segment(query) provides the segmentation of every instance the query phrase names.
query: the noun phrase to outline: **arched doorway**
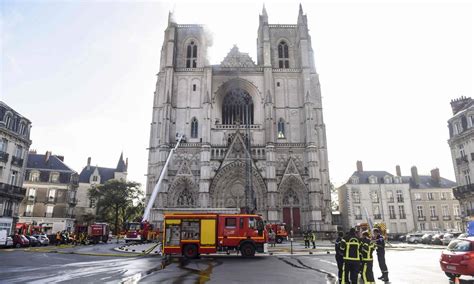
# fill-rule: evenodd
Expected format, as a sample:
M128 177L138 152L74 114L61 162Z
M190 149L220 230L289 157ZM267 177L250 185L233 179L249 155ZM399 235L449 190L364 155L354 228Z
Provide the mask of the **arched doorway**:
M246 206L245 201L245 189L246 179L245 162L240 160L228 164L218 171L211 184L210 189L210 203L212 207L219 208L243 208ZM257 209L258 212L266 215L266 187L263 179L256 168L254 166L252 173L252 188L256 199Z
M283 223L285 223L288 230L293 230L294 234L299 234L307 228L305 228L306 222L305 215L307 211L309 202L306 188L301 178L297 175L286 175L281 183L279 188L280 196L280 205Z
M193 208L198 207L198 192L197 188L194 184L189 178L185 177L178 177L173 183L169 191L168 196L168 207L183 208Z

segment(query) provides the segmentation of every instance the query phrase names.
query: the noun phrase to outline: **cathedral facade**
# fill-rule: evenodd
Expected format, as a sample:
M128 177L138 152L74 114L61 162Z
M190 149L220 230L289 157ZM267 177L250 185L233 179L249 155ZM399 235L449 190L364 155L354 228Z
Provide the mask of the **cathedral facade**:
M260 16L257 41L257 62L234 46L219 65L210 65L207 59L207 50L211 43L201 25L176 24L170 14L164 38L154 100L150 137L149 160L147 178L147 198L149 198L171 149L175 146L177 135L185 134L185 140L172 156L161 187L151 213L150 221L156 223L162 220L163 212L189 208L211 211L215 208L244 208L246 204L246 187L250 187L255 203L257 212L270 222L284 222L296 232L308 229L319 231L331 231L331 208L326 136L323 118L319 79L315 67L311 39L308 32L307 19L300 6L297 24L269 24L265 7Z

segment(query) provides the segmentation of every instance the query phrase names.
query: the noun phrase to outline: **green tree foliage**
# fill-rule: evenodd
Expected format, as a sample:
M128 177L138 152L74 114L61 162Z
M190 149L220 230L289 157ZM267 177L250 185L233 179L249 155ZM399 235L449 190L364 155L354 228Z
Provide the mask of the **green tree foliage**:
M114 180L108 180L105 184L90 188L88 194L90 198L96 201L97 215L97 220L106 222L113 225L113 231L117 235L124 222L128 220L127 218L136 218L136 215L143 211L140 206L135 206L133 201L137 201L140 198L142 194L139 188L140 184L136 182L120 180Z

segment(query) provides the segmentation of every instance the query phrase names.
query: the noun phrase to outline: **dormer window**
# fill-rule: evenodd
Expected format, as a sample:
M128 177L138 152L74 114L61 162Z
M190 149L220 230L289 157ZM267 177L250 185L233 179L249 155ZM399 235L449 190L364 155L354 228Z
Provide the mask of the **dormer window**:
M281 41L278 46L278 56L279 68L285 68L285 69L289 68L289 54L288 45L285 41Z
M373 176L370 176L369 178L369 182L370 184L374 184L377 183L377 177Z
M352 178L351 176L351 183L354 184L358 184L359 182L359 178L357 176L353 176Z
M384 183L387 184L388 184L392 183L392 178L389 176L385 176L384 179Z
M97 182L98 180L98 176L95 176L95 174L92 178L93 183L94 182Z
M56 173L54 172L50 174L50 182L55 183L59 182L59 173Z
M398 176L397 176L395 177L394 178L394 183L398 184L402 183L402 178Z
M30 181L37 182L39 181L39 172L35 171L34 171L30 173Z
M6 117L5 124L7 129L12 129L13 127L13 120L11 116L12 115L7 115Z
M194 41L191 41L189 45L187 46L186 59L186 68L196 68L197 66L197 46Z

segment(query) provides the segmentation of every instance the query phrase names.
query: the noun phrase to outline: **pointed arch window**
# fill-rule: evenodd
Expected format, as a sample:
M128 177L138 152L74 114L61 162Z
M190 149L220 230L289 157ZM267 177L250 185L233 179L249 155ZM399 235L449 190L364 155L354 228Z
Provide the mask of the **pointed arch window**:
M285 122L282 117L281 119L280 117L278 124L278 136L276 137L281 138L285 138Z
M278 46L278 56L279 68L289 68L289 50L288 45L285 41L281 41Z
M186 59L186 68L196 68L197 66L197 46L194 41L191 41L189 45L187 46Z
M227 94L224 99L222 107L222 118L223 124L231 125L234 124L252 125L254 122L254 108L252 99L250 95L245 91L241 89L234 89Z
M191 121L191 138L197 138L198 136L198 120L194 117Z

